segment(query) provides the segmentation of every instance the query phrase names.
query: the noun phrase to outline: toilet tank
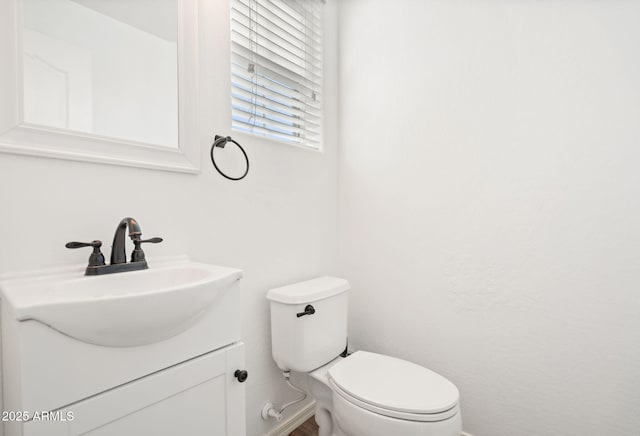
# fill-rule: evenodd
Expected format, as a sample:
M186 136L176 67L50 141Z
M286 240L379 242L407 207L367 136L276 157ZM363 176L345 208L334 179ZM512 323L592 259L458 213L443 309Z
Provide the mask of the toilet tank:
M308 372L329 362L335 358L347 347L347 316L349 283L344 279L333 277L322 277L270 290L267 294L267 298L271 303L271 321L272 355L278 367L283 370L291 370L301 372ZM314 313L305 313L306 306L312 306Z

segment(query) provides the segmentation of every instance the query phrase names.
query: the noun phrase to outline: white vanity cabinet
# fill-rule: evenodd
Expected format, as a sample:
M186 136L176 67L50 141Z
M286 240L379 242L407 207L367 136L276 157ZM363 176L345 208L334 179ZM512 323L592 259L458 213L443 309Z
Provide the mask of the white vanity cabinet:
M4 410L9 413L4 423L4 436L245 436L245 345L241 342L240 305L240 270L193 262L184 256L152 260L148 270L93 277L83 276L84 266L0 276L0 295L2 331L2 371Z
M244 385L237 380L234 374L237 369L244 367L244 344L238 343L157 372L59 410L53 421L30 421L24 424L24 436L138 436L151 435L155 436L198 435L220 436L245 434L244 421Z

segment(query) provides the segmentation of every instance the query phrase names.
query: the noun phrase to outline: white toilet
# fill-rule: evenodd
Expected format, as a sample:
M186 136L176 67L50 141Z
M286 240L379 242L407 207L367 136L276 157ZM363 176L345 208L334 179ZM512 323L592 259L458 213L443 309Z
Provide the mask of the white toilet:
M306 373L309 388L316 401L315 418L320 428L319 436L461 436L461 416L458 390L454 384L427 368L393 357L362 351L358 351L344 358L339 356L347 346L347 312L349 283L343 279L332 277L323 277L271 290L266 294L271 303L272 355L281 370Z

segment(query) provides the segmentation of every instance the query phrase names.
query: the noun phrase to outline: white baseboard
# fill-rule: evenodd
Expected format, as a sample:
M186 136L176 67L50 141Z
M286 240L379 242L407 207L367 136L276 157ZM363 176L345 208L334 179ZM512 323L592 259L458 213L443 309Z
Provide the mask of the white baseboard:
M314 415L315 405L315 401L313 401L294 415L282 423L266 435L264 436L287 436L303 423L307 420Z
M472 435L471 434L466 432L462 432L461 435L462 436L474 436Z

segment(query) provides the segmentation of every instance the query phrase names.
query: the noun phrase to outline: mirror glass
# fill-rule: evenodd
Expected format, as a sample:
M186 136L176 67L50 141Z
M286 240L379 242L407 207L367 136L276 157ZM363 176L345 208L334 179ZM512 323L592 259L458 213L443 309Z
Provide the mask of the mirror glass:
M23 119L25 124L72 131L135 142L178 148L178 85L177 0L22 0L23 93L22 97Z

